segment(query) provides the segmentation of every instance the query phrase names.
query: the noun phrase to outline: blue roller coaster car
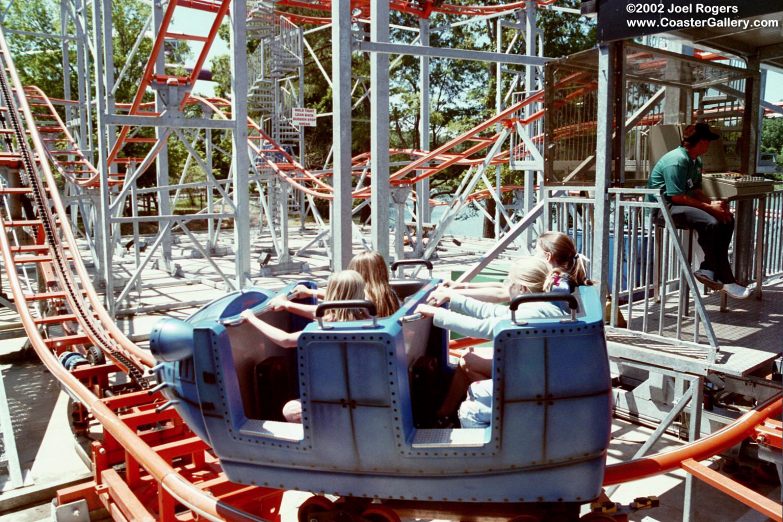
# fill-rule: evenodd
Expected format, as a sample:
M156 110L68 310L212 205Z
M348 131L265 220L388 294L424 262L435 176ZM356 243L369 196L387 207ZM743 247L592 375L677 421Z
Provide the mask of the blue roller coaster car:
M448 333L413 311L437 285L437 279L398 283L395 287L404 305L389 318L322 325L282 311L265 310L275 292L259 289L233 293L207 305L185 321L165 319L155 327L150 346L158 362L157 371L165 392L189 427L212 447L229 479L241 483L354 497L419 501L475 503L585 503L600 494L610 433L611 386L603 324L603 307L595 287L581 287L573 293L578 311L561 319L504 320L496 326L494 336L492 423L486 428L436 428L435 411L445 393L454 367L449 361ZM236 324L239 312L251 307L262 319L289 332L303 330L296 349L285 349L273 344L248 323ZM303 423L285 422L280 412L283 403L292 398L301 398Z

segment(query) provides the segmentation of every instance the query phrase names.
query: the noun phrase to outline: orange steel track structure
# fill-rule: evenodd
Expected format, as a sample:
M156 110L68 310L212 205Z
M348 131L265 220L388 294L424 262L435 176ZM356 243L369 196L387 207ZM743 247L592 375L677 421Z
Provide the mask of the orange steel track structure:
M330 173L314 174L304 167L269 136L252 120L248 118L249 138L249 146L260 159L265 167L269 168L278 176L293 187L311 196L329 200L333 199L332 186L321 179ZM468 131L434 151L406 151L390 150L390 154L406 154L419 158L413 163L437 162L437 166L429 167L423 177L431 176L451 165L472 165L482 162L471 157L488 148L496 141L497 137L483 137L478 135L484 131L503 121L526 105L536 101L531 97L516 104L476 127ZM230 118L230 103L226 100L222 99L191 96L191 100L207 105L219 117L226 119ZM406 167L391 175L392 184L397 185L410 184L402 179L411 169ZM458 153L449 150L468 141L475 141L477 145ZM366 188L353 191L352 197L358 199L368 199L371 193ZM360 165L369 161L369 153L363 153L354 158L354 165ZM498 156L494 161L495 165L507 160L507 154Z
M103 426L103 440L92 445L94 479L90 483L59 492L60 503L84 497L93 508L103 505L116 520L186 520L190 519L233 520L277 520L282 491L230 483L204 444L194 437L174 411L161 409L163 398L149 387L149 370L153 363L151 355L134 344L119 330L103 307L80 257L65 252L77 253L78 249L50 167L45 149L10 56L4 36L0 33L0 106L6 163L19 165L21 185L15 192L4 188L3 197L23 196L31 199L31 214L19 219L4 212L0 218L0 252L14 302L32 345L45 366L80 405L82 413ZM97 346L108 358L105 364L77 367L69 371L56 359L59 352ZM118 373L129 375L133 391L105 397L111 375ZM44 288L31 289L19 274L32 267L37 268L45 281ZM20 226L34 230L34 244L20 244ZM46 302L53 314L43 316L35 304ZM48 327L53 325L71 325L56 333Z
M434 12L452 15L475 16L487 15L525 7L531 1L540 7L553 4L558 0L531 0L515 1L493 5L464 5L452 4L436 0L390 0L389 4L391 9L427 19ZM319 11L329 11L331 7L331 0L280 0L276 4L281 7L303 9ZM332 22L329 17L318 17L289 12L284 12L285 15L293 20L313 24L324 24ZM351 5L356 17L368 17L370 12L370 0L352 0Z
M780 451L781 430L779 418L783 409L783 399L779 395L747 413L728 426L704 438L677 449L613 465L607 466L604 482L606 486L628 482L663 473L679 468L688 472L775 521L783 521L783 505L769 499L698 462L722 452L741 442L748 437L752 437L758 442Z
M82 152L49 98L42 90L35 86L26 86L24 90L34 120L48 157L59 173L68 181L83 187L99 186L100 178L100 173ZM109 174L110 184L122 183L121 179L112 178L116 175Z
M20 187L0 187L0 198L28 198L30 204L25 216L12 216L7 204L0 215L0 255L6 271L6 280L30 342L47 368L79 404L85 419L101 423L103 439L92 443L93 480L57 493L60 504L84 498L92 508L103 506L116 520L279 520L283 491L230 483L206 444L195 436L150 384L151 355L128 340L105 310L84 266L47 157L50 157L37 126L48 124L36 119L27 96L42 103L41 92L23 90L3 36L0 31L0 131L5 147L1 155L5 165L19 168ZM772 419L780 415L783 401L779 397L749 413L721 431L678 450L607 467L606 485L630 481L681 467L727 491L779 521L780 505L728 485L696 462L752 436L757 442L780 448L780 423ZM106 356L106 363L78 366L68 371L56 358L61 352L97 348ZM105 397L112 375L127 374L132 386ZM419 170L430 176L422 161L396 173L395 181L412 182L406 175ZM439 161L439 166L458 162L445 148L423 157ZM42 285L30 287L21 274L34 267L41 275ZM511 117L512 111L499 114L486 128ZM20 240L21 230L31 230L29 242ZM49 314L43 315L37 305L46 302ZM74 179L91 179L72 172ZM475 140L476 147L485 145L483 140Z
M415 160L390 175L392 186L411 186L425 178L430 177L454 165L476 165L482 162L486 153L498 139L500 133L492 132L498 124L513 130L516 123L526 125L543 117L544 110L538 110L525 119L516 115L526 107L543 100L544 90L534 93L432 151L390 151L391 153L400 152L416 156ZM263 163L285 182L308 195L329 200L333 199L332 186L323 181L324 174L314 174L304 167L262 130L258 124L248 118L249 146ZM219 118L230 119L230 103L225 99L190 96L189 103L197 102L209 107ZM370 189L366 187L352 191L352 197L356 199L366 199L370 197ZM585 92L596 88L595 83L590 83L568 95L568 99L579 96ZM492 165L507 162L509 150L492 158ZM578 81L584 77L584 73L575 73L562 80L560 84ZM354 165L369 161L369 153L364 153L354 157ZM491 196L491 192L479 191L472 195L470 199L481 199Z
M160 115L155 112L141 110L144 108L143 99L147 89L153 82L161 84L174 84L184 87L188 93L193 87L201 72L212 44L217 36L218 30L231 4L231 0L169 0L154 42L150 57L145 67L141 81L137 92L128 108L128 114L141 116L156 117ZM166 39L171 40L201 42L203 45L189 75L182 77L154 74L157 59L163 51L164 43ZM189 34L174 33L169 31L170 24L178 7L192 9L211 14L213 18L208 34L204 36ZM111 165L120 161L119 154L125 144L129 142L129 134L131 126L126 125L121 127L117 140L108 155L107 164ZM179 109L183 108L187 102L187 94L182 100Z
M26 86L24 90L34 120L50 162L67 181L83 187L98 187L100 180L100 173L82 152L48 96L36 86ZM331 186L321 179L331 175L331 171L314 174L304 167L260 128L256 122L248 118L249 139L248 145L263 161L265 165L297 189L319 198L332 199ZM492 126L485 122L438 149L447 151L442 153L410 149L390 149L389 154L419 159L426 162L434 162L438 167L429 167L427 176L431 176L449 166L456 165L470 166L480 164L484 159L469 157L483 151L491 145L491 137L477 137L475 135ZM195 95L188 97L187 105L200 104L209 107L219 118L230 119L230 101L219 98L207 98ZM455 147L473 139L482 145L460 153L450 153L446 147ZM361 153L353 158L354 166L368 165L370 158L370 153ZM470 201L491 198L491 193L487 189L477 191L469 197ZM490 163L494 165L507 163L509 151L505 151L493 158ZM122 184L122 175L110 175L110 184ZM354 193L356 198L366 198L370 195L365 190ZM502 188L502 192L518 190L521 186L507 186ZM512 111L508 110L489 121L494 122ZM537 120L544 114L539 110L529 121ZM538 100L540 94L536 94L533 101ZM512 121L506 117L503 122ZM432 204L442 204L433 200ZM526 104L524 99L519 105ZM405 167L404 175L409 169Z

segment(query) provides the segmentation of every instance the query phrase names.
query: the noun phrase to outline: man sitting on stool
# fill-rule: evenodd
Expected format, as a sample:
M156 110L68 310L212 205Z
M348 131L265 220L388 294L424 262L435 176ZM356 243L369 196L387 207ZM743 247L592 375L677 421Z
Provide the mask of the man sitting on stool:
M734 219L725 200L710 201L701 190L702 176L702 161L699 157L708 151L710 142L719 138L718 134L713 133L706 123L696 123L684 128L682 145L664 155L653 168L647 184L648 188L664 189L663 193L676 227L697 230L699 242L705 256L699 270L694 272L695 278L713 290L722 290L732 297L744 299L751 295L751 290L736 283L728 258L728 250L734 230ZM656 210L652 217L659 225L664 226L663 218Z

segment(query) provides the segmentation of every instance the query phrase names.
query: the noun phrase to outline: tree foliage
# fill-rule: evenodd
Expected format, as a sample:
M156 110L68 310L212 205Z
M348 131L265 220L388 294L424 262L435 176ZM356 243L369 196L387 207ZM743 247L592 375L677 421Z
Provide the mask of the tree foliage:
M111 2L113 34L112 42L115 77L125 67L128 60L132 60L123 79L119 83L115 96L116 102L130 102L136 93L143 70L150 56L153 41L149 35L144 37L135 55L131 55L131 51L150 14L149 3L139 0L120 0ZM12 33L9 43L22 83L38 86L51 97L63 97L64 91L63 46L58 38ZM60 4L54 0L31 0L27 2L13 2L3 23L7 29L43 35L56 35L61 33ZM167 63L182 63L191 51L185 42L167 43L165 48ZM68 56L71 67L69 73L72 93L77 94L77 63L76 46L73 41L67 41ZM73 35L77 34L76 28L70 18L66 28L68 34ZM94 73L91 68L86 73L90 75ZM88 31L92 28L81 27Z
M763 120L762 135L762 147L769 152L775 152L779 154L783 151L783 118L766 118Z
M495 113L496 64L485 62L432 58L430 62L430 112L429 146L432 150ZM307 37L312 53L305 51L304 106L316 109L319 115L316 127L306 129L306 163L311 167L321 167L327 159L332 141L332 91L324 74L331 75L331 30L311 32ZM418 57L390 55L390 147L415 150L420 147L420 61ZM119 85L116 95L117 102L130 102L138 87L138 80L150 54L152 40L144 37L137 55L130 57L130 51L150 12L149 4L141 0L117 0L112 2L114 59L118 72L132 58L126 77ZM16 35L9 41L24 83L38 85L51 96L60 97L64 93L61 41ZM595 30L580 16L542 9L537 16L538 29L543 32L544 56L557 57L592 47L595 42ZM496 46L496 19L481 19L454 27L449 24L464 19L434 13L431 19L431 47L494 51ZM352 68L353 77L352 150L354 154L366 152L370 149L370 110L373 96L369 91L369 60L366 54L354 52ZM5 26L18 30L49 34L60 32L59 5L53 0L30 0L12 4ZM213 58L210 65L216 85L215 94L221 97L230 97L230 62L228 54ZM411 15L392 11L391 41L413 43L416 32L401 30L398 26L417 27L419 20ZM436 193L451 193L459 180L459 171L464 167L452 167L432 180L432 186ZM523 54L525 50L524 34L506 28L503 33L502 47L510 53ZM178 177L185 165L186 151L176 140L170 140L171 178ZM167 49L167 63L182 63L190 50L181 42ZM230 161L226 154L216 153L213 159L220 169L217 177L223 177ZM504 64L503 91L510 89L514 75L508 72L522 67ZM227 152L230 148L225 133L214 133L213 142ZM503 182L513 182L518 174L503 168ZM561 0L557 5L578 8L578 0ZM514 90L523 91L538 88L518 83ZM228 27L225 23L219 35L228 42ZM75 64L75 50L71 44L68 57ZM71 74L72 91L76 93L76 74ZM202 143L196 146L200 154L205 153ZM524 22L524 13L520 12L517 23ZM498 4L504 0L491 0L484 4ZM250 52L258 42L251 41L248 46ZM369 26L356 27L367 32ZM141 135L151 134L151 129Z
M39 34L29 35L9 32L8 42L23 85L37 85L51 98L63 98L65 94L63 48L61 41L56 38L44 38L39 35L61 35L60 4L54 0L31 0L27 2L13 2L3 23L7 29ZM150 4L142 0L117 0L112 2L112 44L115 82L123 69L128 68L120 79L113 97L117 103L130 103L137 93L142 75L152 50L152 39L149 33L144 35L135 54L131 52L150 15ZM183 64L190 55L190 48L185 41L167 41L164 50L167 63ZM72 98L79 99L76 43L69 39L66 46L70 68L68 74ZM177 172L183 167L186 155L181 145L170 139L170 163L172 172ZM132 143L125 146L123 150L126 156L143 156L147 150L145 145ZM150 168L139 180L139 186L155 185L154 168ZM70 17L65 31L72 36L79 33ZM154 136L154 131L151 127L140 130L138 136ZM166 71L171 74L185 74L183 67L176 67ZM147 91L142 101L147 102L153 99L152 93ZM86 74L93 77L92 61ZM90 27L81 28L90 31Z
M54 38L43 38L30 35L6 33L6 38L14 59L16 68L24 85L37 85L51 97L62 97L64 92L62 47L60 41ZM59 5L55 5L52 0L31 0L26 2L13 2L3 23L4 27L12 30L43 34L56 34L60 32ZM74 51L70 56L74 61L76 56ZM75 88L74 82L71 88Z

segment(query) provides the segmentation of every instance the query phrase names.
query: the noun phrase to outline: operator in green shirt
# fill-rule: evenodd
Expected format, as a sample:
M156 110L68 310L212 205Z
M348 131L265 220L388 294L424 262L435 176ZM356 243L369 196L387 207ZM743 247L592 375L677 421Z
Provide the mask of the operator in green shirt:
M704 260L694 276L709 288L723 291L734 298L745 299L751 295L751 290L736 283L728 258L728 251L735 225L733 216L724 200L711 201L701 190L702 174L702 163L700 156L707 152L710 142L719 138L718 134L712 132L706 123L697 123L685 127L681 146L665 154L653 168L647 184L648 188L661 189L676 227L696 230L699 244L704 252ZM664 225L662 216L656 211L652 216L660 225Z

